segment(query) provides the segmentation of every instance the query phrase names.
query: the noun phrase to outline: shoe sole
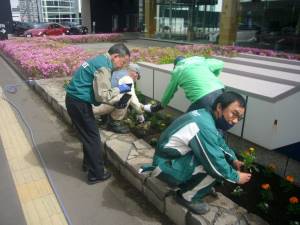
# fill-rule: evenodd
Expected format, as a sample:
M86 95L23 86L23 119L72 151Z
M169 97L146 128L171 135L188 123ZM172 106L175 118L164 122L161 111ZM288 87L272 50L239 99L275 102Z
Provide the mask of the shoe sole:
M109 175L109 176L103 179L100 179L93 181L88 180L87 183L88 185L92 185L98 183L103 182L111 178L111 175Z

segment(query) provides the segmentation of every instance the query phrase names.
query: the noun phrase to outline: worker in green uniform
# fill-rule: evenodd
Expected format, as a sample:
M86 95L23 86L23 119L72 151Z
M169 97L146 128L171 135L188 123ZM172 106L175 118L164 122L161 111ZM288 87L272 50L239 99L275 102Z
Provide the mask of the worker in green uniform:
M111 176L110 172L105 169L104 162L102 154L103 150L101 144L99 132L93 112L92 105L98 105L109 102L113 98L120 94L128 92L131 90L131 86L126 84L122 84L112 89L110 80L111 78L111 71L121 68L129 62L130 52L124 44L114 44L105 54L99 55L84 62L82 64L74 73L70 82L66 89L66 107L73 124L78 132L81 141L83 145L83 153L84 153L82 166L83 170L88 172L87 177L88 184L94 184L106 180Z
M245 111L245 101L242 96L234 92L224 92L215 100L211 111L204 108L187 113L176 119L161 135L158 142L153 160L151 176L157 177L173 186L178 186L179 190L176 196L176 200L194 213L201 214L208 212L209 206L201 199L206 195L212 192L214 183L219 180L225 180L233 183L244 184L250 180L252 174L239 171L243 163L238 160L233 150L228 147L218 129L226 131L242 119Z
M223 61L211 58L207 59L203 57L194 56L194 57L185 58L182 56L178 56L174 62L174 69L171 73L171 79L165 91L161 101L161 106L166 107L173 97L178 88L178 86L182 88L185 94L187 99L192 103L188 109L187 112L197 109L206 107L211 108L212 105L215 99L223 92L224 86L222 82L218 77L223 69L224 65Z

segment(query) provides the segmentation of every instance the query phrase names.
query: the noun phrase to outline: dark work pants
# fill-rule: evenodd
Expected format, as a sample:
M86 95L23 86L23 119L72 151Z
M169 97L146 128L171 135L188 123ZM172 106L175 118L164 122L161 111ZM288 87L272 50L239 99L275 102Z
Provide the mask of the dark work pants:
M101 141L98 128L96 122L92 109L92 105L88 103L75 99L67 95L66 98L66 107L69 115L77 131L78 131L79 137L83 145L83 150L84 158L83 163L86 163L88 166L88 171L89 175L97 177L101 177L104 172L104 165L101 145Z
M208 94L197 100L193 103L190 106L187 111L188 112L195 110L197 110L201 108L205 108L212 109L212 106L215 100L222 94L224 90L222 89L218 89L220 90L216 90Z

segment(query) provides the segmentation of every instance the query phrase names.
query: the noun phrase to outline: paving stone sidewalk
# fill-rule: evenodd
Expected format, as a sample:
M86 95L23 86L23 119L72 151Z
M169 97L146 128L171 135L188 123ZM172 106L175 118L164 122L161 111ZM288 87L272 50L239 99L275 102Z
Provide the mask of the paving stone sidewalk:
M153 148L143 140L138 138L131 134L118 134L101 129L100 133L102 144L105 150L105 153L108 159L117 169L122 176L123 176L161 212L168 216L175 224L180 225L267 225L268 223L257 216L249 212L236 204L219 192L217 197L208 196L204 199L210 205L211 211L202 216L197 215L190 212L184 207L176 203L173 196L174 190L161 181L146 174L139 174L138 171L141 165L151 163L154 152ZM67 78L55 78L57 79L37 80L33 87L37 92L68 124L72 124L66 110L65 103L65 92L63 86Z

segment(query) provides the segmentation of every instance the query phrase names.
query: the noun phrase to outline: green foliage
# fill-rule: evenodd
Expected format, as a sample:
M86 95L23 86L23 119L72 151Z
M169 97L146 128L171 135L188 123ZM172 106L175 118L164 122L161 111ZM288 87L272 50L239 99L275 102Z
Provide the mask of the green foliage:
M269 205L267 202L260 202L257 206L263 213L267 214L269 211L270 206Z
M289 192L293 190L294 188L293 182L291 182L285 179L281 179L283 180L280 180L280 186L283 190L285 192Z
M296 221L292 220L294 221L289 221L289 225L300 225L300 222L298 221Z
M260 193L261 197L264 202L268 202L273 201L274 198L273 195L272 191L270 189L268 190L261 190Z
M246 192L240 187L242 186L237 186L231 193L231 195L238 197L239 197L244 194L246 194Z
M298 215L299 217L300 213L300 205L299 203L295 204L293 204L289 203L287 207L287 210L289 214L294 215Z
M157 145L158 141L158 139L156 138L152 138L149 143L151 146L155 147Z
M255 164L254 163L256 157L256 153L254 148L250 148L245 151L241 153L241 156L243 159L244 166L243 166L246 171L251 173L255 171L258 172L259 170Z

